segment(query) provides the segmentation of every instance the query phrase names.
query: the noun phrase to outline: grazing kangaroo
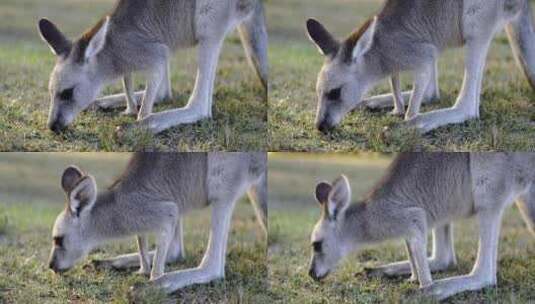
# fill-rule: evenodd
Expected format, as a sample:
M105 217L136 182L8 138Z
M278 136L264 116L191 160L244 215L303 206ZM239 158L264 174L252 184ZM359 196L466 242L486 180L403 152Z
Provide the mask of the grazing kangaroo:
M68 201L66 208L57 218L53 230L53 245L48 266L56 272L66 271L95 248L112 240L136 235L139 253L121 256L108 260L98 261L97 265L118 268L140 267L139 273L149 274L152 282L170 292L187 285L207 282L224 277L226 247L233 211L237 200L247 192L256 211L257 217L267 235L267 208L266 153L137 153L131 159L125 172L108 190L98 192L94 178L74 166L68 167L63 173L61 184ZM165 263L175 261L183 256L181 218L191 210L203 208L210 205L212 209L211 231L206 253L200 265L194 269L164 273ZM156 235L156 252L148 252L147 234Z
M363 104L375 108L395 104L394 114L401 114L403 109L403 99L411 95L405 118L408 126L415 127L424 133L444 125L462 122L479 117L481 86L487 53L494 35L505 26L517 61L523 69L531 85L535 89L535 34L531 9L528 0L387 0L380 13L371 18L342 42L335 39L318 21L310 18L307 22L308 35L327 59L319 74L316 87L318 99L315 126L324 133L339 124L347 113ZM466 46L464 81L455 105L450 108L419 114L421 103L439 99L439 92L436 62L439 56L446 48ZM393 94L377 96L363 101L363 96L380 81L389 76L391 80ZM414 81L412 92L401 93L399 83L399 72L410 71Z
M370 270L372 274L397 275L413 274L411 279L418 280L421 288L429 295L442 299L467 290L476 290L496 284L499 235L502 215L506 207L515 201L531 231L535 233L535 154L525 153L410 153L398 155L383 178L363 201L351 205L351 188L345 175L340 177L331 184L323 182L316 186L316 198L323 212L311 235L312 253L309 275L316 280L324 279L344 256L365 246L393 239L405 239L409 261L391 264ZM471 274L433 281L430 272L444 270L456 264L453 237L452 220L475 216L479 223L479 246L477 259ZM429 229L433 229L433 256L427 259L427 234Z
M198 0L118 0L115 9L73 43L53 23L45 19L39 20L39 32L58 59L50 78L49 88L51 99L48 126L53 132L59 132L72 123L78 113L92 105L104 86L122 77L127 106L125 114L137 114L138 121L134 127L146 129L153 133L158 133L168 128L181 124L193 123L212 116L213 89L218 59L224 40L228 33L237 27L249 61L262 81L263 86L267 89L268 66L267 59L267 35L263 7L261 0L226 0L222 1ZM183 108L152 114L154 101L171 97L168 64L169 58L176 49L189 47L198 45L198 70L194 88L187 105ZM133 94L132 72L143 71L147 79L145 91ZM98 100L102 107L113 107L118 101L117 95ZM137 104L137 98L143 94L141 103Z

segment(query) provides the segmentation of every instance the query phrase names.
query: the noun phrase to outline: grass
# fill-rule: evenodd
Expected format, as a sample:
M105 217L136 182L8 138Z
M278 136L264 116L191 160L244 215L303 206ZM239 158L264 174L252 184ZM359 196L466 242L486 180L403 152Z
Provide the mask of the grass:
M257 136L267 133L267 105L263 98L263 91L252 70L248 66L240 42L234 34L227 39L218 69L212 119L173 128L155 136L144 134L130 137L124 141L119 141L114 135L117 126L134 122L134 118L120 116L119 111L105 112L86 111L80 114L72 127L62 135L55 135L46 128L49 101L48 84L49 75L56 60L46 45L40 40L36 27L39 17L46 17L57 23L69 37L76 37L93 24L112 7L114 0L100 0L91 2L64 0L41 1L37 0L5 0L0 3L0 114L0 151L121 151L152 150L175 151L217 151L264 150L267 144L266 136ZM172 57L171 65L174 100L154 108L156 112L184 106L193 88L196 66L196 50L183 50ZM115 85L105 90L105 94L121 92L121 86ZM141 77L137 77L138 90L142 88Z
M317 75L323 62L323 58L307 38L305 32L305 20L311 17L318 18L337 38L345 37L358 25L380 8L382 0L347 1L343 0L324 1L318 0L274 0L268 3L268 20L277 20L269 23L270 41L271 84L269 108L271 151L399 151L425 150L430 151L531 151L535 149L535 94L515 63L504 33L500 33L493 44L488 58L483 87L481 119L467 122L463 124L443 127L425 135L421 135L397 127L402 119L389 116L384 112L357 111L348 115L340 126L329 135L325 136L316 131L313 124L316 106L315 84ZM441 99L439 103L423 107L423 112L450 106L454 103L462 82L463 62L462 50L449 50L439 60ZM375 94L388 92L388 85L384 82L371 93ZM405 77L403 81L405 89L409 89L409 79ZM383 128L389 126L393 131L383 134Z
M91 258L102 258L135 251L135 243L133 238L107 245L91 254L90 258L62 276L53 273L46 267L51 244L51 230L55 217L64 207L64 196L59 185L60 169L68 164L75 163L89 172L96 172L97 184L102 187L113 179L124 165L127 156L118 154L72 154L21 154L1 153L0 158L0 183L10 191L0 190L0 219L9 218L8 230L3 231L0 224L0 303L64 303L68 302L85 303L126 303L132 300L129 296L129 288L136 284L146 284L148 279L130 272L98 271L87 261ZM270 295L267 287L267 260L265 238L254 216L254 212L247 202L241 202L235 212L229 239L225 279L208 284L185 288L168 297L153 291L146 293L141 303L268 303ZM196 267L201 260L207 243L210 215L209 209L194 212L185 219L185 243L187 258L184 263L167 266L168 271ZM39 172L32 170L37 163L41 166Z
M308 277L308 265L311 251L309 241L310 234L314 225L320 217L320 210L313 198L314 185L321 180L332 180L342 173L346 174L351 182L354 200L363 196L380 177L390 160L388 156L380 154L337 155L293 154L274 153L270 154L269 163L270 229L268 254L269 276L274 302L282 303L426 303L425 299L419 298L416 294L418 286L403 279L367 278L362 268L406 259L405 252L401 242L388 242L350 256L323 283L317 283ZM535 258L535 239L527 230L516 208L510 208L505 215L502 229L499 249L498 288L489 288L479 292L468 292L453 297L445 303L529 303L535 296ZM434 278L441 278L469 273L475 261L477 246L477 225L474 220L464 220L455 224L455 246L457 253L458 265L457 269L432 276Z

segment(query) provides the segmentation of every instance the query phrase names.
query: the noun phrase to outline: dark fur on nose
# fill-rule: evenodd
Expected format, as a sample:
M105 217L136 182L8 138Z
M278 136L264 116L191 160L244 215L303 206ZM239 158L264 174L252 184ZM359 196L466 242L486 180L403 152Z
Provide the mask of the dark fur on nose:
M317 125L317 128L321 133L326 134L330 132L333 128L329 121L326 119L322 121Z
M62 123L60 118L59 118L50 123L49 125L49 129L55 133L58 134L62 132L66 129L66 126Z
M314 267L310 267L309 273L308 273L311 278L315 281L318 282L325 278L329 273L330 272L326 272L324 275L318 276L314 269Z
M310 277L316 281L320 280L319 279L316 274L316 273L313 268L310 268L309 273L308 273Z
M59 270L56 266L55 260L53 259L52 258L49 262L49 263L48 267L56 273L60 272L59 271Z

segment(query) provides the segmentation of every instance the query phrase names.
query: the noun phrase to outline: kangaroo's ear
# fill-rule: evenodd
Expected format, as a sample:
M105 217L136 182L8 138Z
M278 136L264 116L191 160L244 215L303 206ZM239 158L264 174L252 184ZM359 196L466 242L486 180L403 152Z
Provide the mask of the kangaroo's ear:
M66 37L52 22L44 18L39 21L38 25L39 31L41 37L49 46L54 54L58 56L64 56L68 55L70 51L72 46L72 42L68 39Z
M73 190L69 194L69 209L72 215L79 217L81 213L90 210L93 206L96 200L97 190L95 179L92 176L88 175L82 178L76 185Z
M339 214L342 213L349 204L351 197L351 189L347 177L342 175L333 182L332 190L329 193L327 203L327 211L329 215L332 219L336 219Z
M91 37L88 45L85 52L84 57L87 60L92 57L96 56L104 47L106 39L108 33L110 17L106 16L103 20L97 32Z
M353 49L352 54L352 59L355 60L363 55L369 51L373 44L374 37L376 32L377 22L377 16L375 16L370 23L368 27L358 41Z
M337 52L340 46L340 44L325 28L321 23L314 19L308 19L306 24L307 30L308 35L310 39L318 48L321 54L325 56L334 56Z
M61 180L61 185L63 189L66 193L69 193L76 185L83 176L84 175L82 171L77 167L73 165L70 166L64 170Z
M319 182L316 187L315 196L317 201L320 205L324 205L327 201L328 200L328 196L332 188L332 187L329 183L325 182Z

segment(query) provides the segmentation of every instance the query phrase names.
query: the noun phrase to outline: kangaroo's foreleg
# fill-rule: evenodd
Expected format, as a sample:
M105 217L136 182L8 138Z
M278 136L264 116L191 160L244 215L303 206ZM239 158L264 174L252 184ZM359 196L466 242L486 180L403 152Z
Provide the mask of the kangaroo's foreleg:
M478 214L479 226L479 247L476 262L471 273L463 276L458 276L436 281L430 287L425 290L426 294L430 295L439 300L447 298L460 292L478 290L488 286L492 286L496 284L497 259L497 253L502 214L502 210L489 210Z
M231 201L217 201L212 204L212 211L211 228L207 250L200 264L197 268L170 272L165 274L153 281L156 287L163 289L166 293L171 293L183 287L195 284L207 283L217 279L224 278L224 273L228 236L230 228L232 215L237 197L233 197Z
M133 74L128 74L123 77L122 82L124 93L110 95L99 98L95 101L96 108L102 110L115 109L123 107L126 99L126 109L122 114L129 115L138 115L138 105L141 105L141 102L146 92L145 90L135 92L133 84ZM172 99L172 91L169 61L165 67L163 80L156 98L154 102L155 104Z
M92 263L98 268L106 269L125 270L139 267L142 268L140 262L142 258L139 252L133 253L121 255L112 258L99 260L93 260ZM175 233L167 254L167 263L173 263L183 261L185 258L185 251L183 241L183 229L182 220L179 218L176 224ZM149 262L148 268L150 273L150 265L153 260L155 250L147 251L145 259ZM139 237L138 239L138 249L139 247Z
M137 236L137 240L139 255L139 260L140 268L137 272L144 275L149 274L150 274L151 269L150 265L151 261L152 260L150 255L149 254L149 248L147 236L142 235L138 235L140 236Z
M146 90L142 100L137 119L139 121L150 115L152 113L154 104L160 92L160 88L163 84L166 73L167 67L167 59L162 59L156 62L151 70L147 72Z
M432 255L429 259L429 267L431 272L437 272L449 269L456 265L456 259L453 240L453 227L450 223L440 227L433 228L433 248ZM410 261L403 261L389 264L373 268L366 268L365 270L368 275L373 276L380 276L393 277L409 275L411 274L411 270ZM413 277L412 279L417 279Z
M179 109L175 109L153 114L146 116L136 124L136 127L142 128L147 130L154 134L159 133L167 129L177 125L194 123L202 119L210 118L212 115L213 91L219 55L222 47L223 37L200 42L198 49L198 70L194 90L186 106Z
M394 102L394 108L391 115L395 115L399 116L404 114L405 110L404 101L401 90L400 83L400 76L398 72L395 72L392 76L390 80L390 84L392 92L392 94Z
M417 115L420 111L421 104L424 98L432 76L433 64L427 65L418 70L414 71L414 84L412 94L410 98L407 111L405 116L405 120L409 120Z
M391 84L392 93L378 95L374 96L364 99L362 103L366 107L370 109L384 109L388 108L395 107L396 101L394 95L398 94L401 98L397 98L404 106L412 95L412 91L403 91L402 93L400 89L396 90ZM427 88L422 101L422 104L432 103L433 102L440 99L440 95L438 79L438 64L437 60L435 60L431 74L430 78L431 80L428 84ZM397 112L393 112L394 115ZM392 83L393 79L390 80Z
M126 99L126 110L121 114L126 115L137 115L138 111L137 107L138 103L135 95L133 89L133 83L132 74L129 73L123 77L123 88L125 93Z
M424 288L432 284L432 279L427 256L427 225L425 213L421 209L417 209L410 212L407 218L410 224L409 230L410 228L409 234L406 238L406 245L409 257L410 267L412 275L412 278L419 281L420 288Z

